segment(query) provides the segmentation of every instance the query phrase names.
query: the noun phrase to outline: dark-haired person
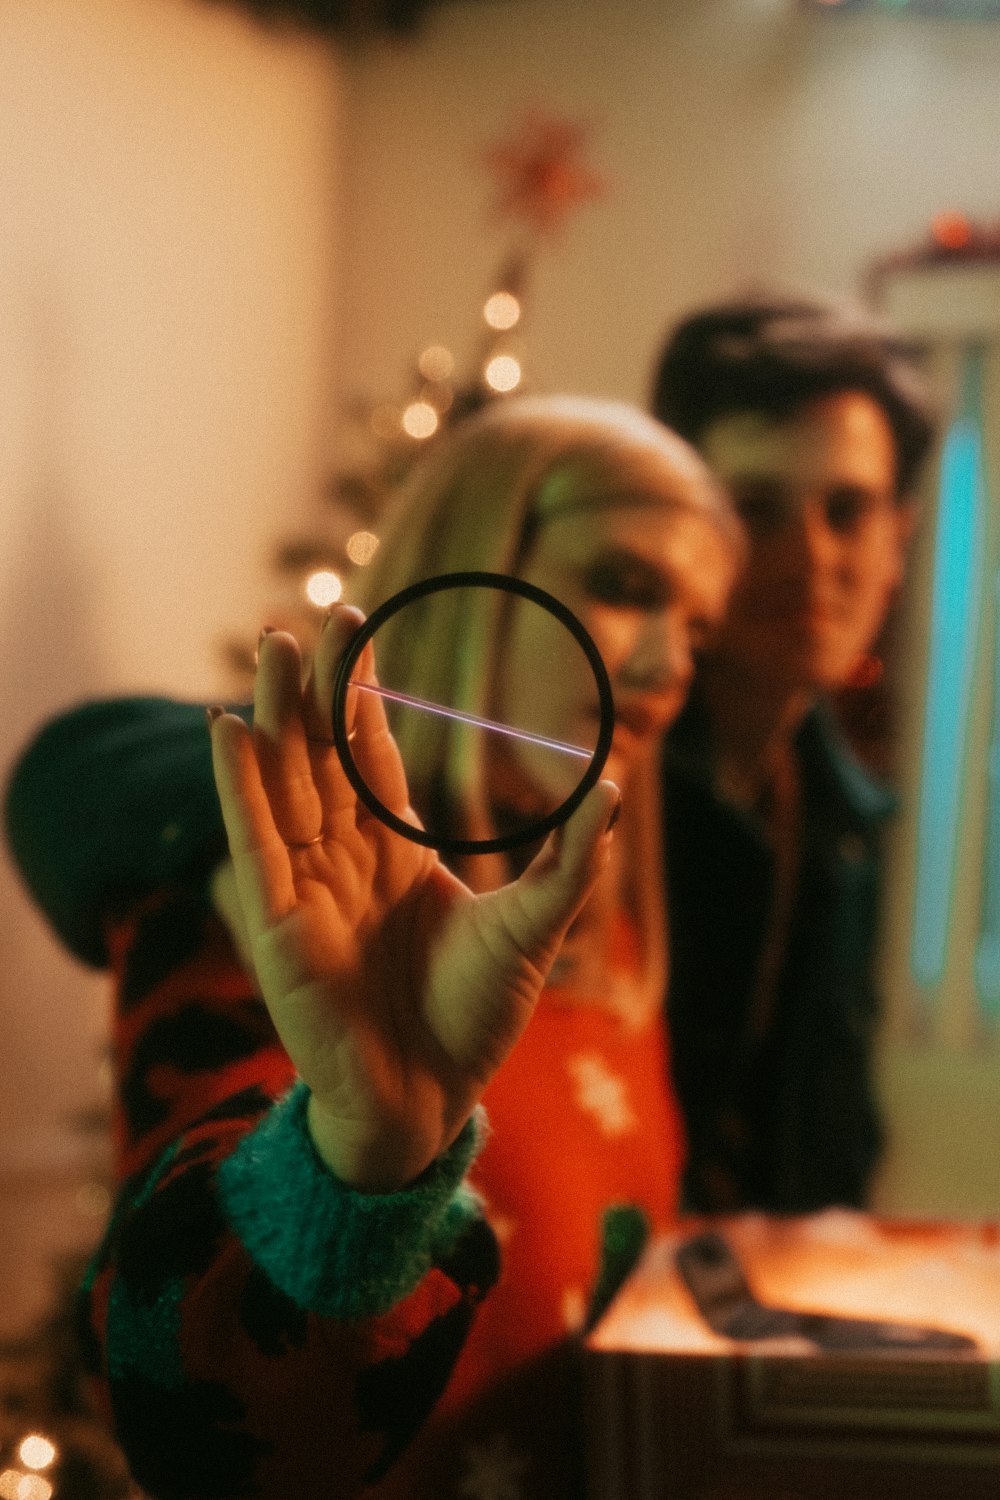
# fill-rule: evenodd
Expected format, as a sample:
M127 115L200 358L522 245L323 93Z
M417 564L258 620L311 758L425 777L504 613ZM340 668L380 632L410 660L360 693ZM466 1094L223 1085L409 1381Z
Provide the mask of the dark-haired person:
M696 446L728 490L749 534L749 559L732 596L725 627L699 665L694 692L665 742L664 774L671 969L668 1009L675 1080L690 1137L684 1196L691 1209L723 1211L752 1206L783 1213L865 1203L883 1139L871 1068L878 1004L873 974L877 936L881 832L894 800L850 752L833 722L827 697L848 683L878 635L901 578L915 515L914 489L935 433L914 353L869 314L855 306L776 296L721 303L691 315L674 329L660 355L652 398L655 414Z

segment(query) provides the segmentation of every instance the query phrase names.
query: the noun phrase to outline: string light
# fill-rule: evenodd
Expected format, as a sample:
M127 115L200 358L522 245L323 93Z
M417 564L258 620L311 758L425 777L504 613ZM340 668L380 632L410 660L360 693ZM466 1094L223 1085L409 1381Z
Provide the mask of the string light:
M454 369L454 358L450 350L441 345L431 345L423 351L418 360L418 369L425 379L435 382L445 381L450 377Z
M409 436L420 441L426 440L435 433L439 425L439 415L430 402L421 399L410 403L403 412L401 425Z
M487 324L494 329L503 331L508 330L516 325L521 315L520 301L508 291L498 291L489 297L483 309L483 315Z
M38 1433L32 1433L24 1438L18 1448L18 1459L26 1468L37 1470L48 1468L57 1458L57 1449L49 1439Z
M319 607L327 607L335 603L340 599L343 589L342 581L338 574L329 569L321 569L310 574L305 583L305 593L310 602Z
M33 1473L23 1475L17 1486L17 1500L51 1500L53 1493L53 1486L49 1481L40 1475Z
M352 534L347 541L345 550L350 561L358 566L364 566L371 562L380 545L379 537L368 531L359 531Z
M53 1493L53 1486L48 1480L35 1473L25 1474L10 1468L0 1471L0 1500L51 1500Z
M521 382L522 370L519 362L513 355L498 355L488 361L484 371L484 378L490 388L500 393L512 391Z
M438 414L428 401L419 400L410 404L403 412L402 425L407 434L416 440L424 440L432 436L438 428L439 422Z

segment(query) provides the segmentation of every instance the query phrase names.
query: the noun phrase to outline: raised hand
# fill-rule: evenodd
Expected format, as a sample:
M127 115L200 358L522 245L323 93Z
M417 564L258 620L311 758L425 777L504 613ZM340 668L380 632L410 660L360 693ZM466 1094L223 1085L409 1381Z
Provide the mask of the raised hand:
M365 1191L390 1192L418 1176L457 1136L488 1082L525 1028L563 936L605 862L611 835L606 831L620 794L611 782L601 782L513 884L476 897L430 851L392 832L360 805L333 749L330 710L335 666L362 616L341 606L331 613L303 687L298 646L290 635L274 632L261 641L252 731L237 717L220 713L212 724L213 756L239 904L238 926L277 1031L310 1093L309 1126L318 1151L340 1179ZM408 800L405 774L377 694L353 693L348 705L355 761L384 804L403 816ZM370 644L360 666L374 680Z

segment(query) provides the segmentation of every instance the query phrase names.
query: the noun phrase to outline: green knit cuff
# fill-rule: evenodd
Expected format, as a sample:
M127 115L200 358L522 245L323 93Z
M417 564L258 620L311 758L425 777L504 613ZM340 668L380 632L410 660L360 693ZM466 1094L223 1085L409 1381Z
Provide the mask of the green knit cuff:
M305 1113L311 1091L301 1082L271 1110L218 1169L219 1190L225 1212L248 1253L273 1283L301 1308L347 1321L382 1314L415 1289L439 1255L447 1254L467 1226L482 1215L480 1201L462 1182L485 1137L485 1115L478 1109L452 1145L409 1188L386 1195L364 1195L341 1183L319 1158L308 1131Z

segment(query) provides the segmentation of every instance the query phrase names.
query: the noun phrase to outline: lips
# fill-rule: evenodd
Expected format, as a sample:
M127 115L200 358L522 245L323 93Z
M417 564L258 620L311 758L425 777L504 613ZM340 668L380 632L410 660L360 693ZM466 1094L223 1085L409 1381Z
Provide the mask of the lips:
M646 699L615 699L615 724L613 744L618 751L634 752L638 746L663 732L672 719L671 705L668 701L657 698L653 703ZM600 717L598 710L594 707L587 716L594 725L598 724Z
M645 739L658 734L666 725L666 716L664 710L657 711L646 703L635 700L616 701L615 709L616 729L621 728L635 739Z

